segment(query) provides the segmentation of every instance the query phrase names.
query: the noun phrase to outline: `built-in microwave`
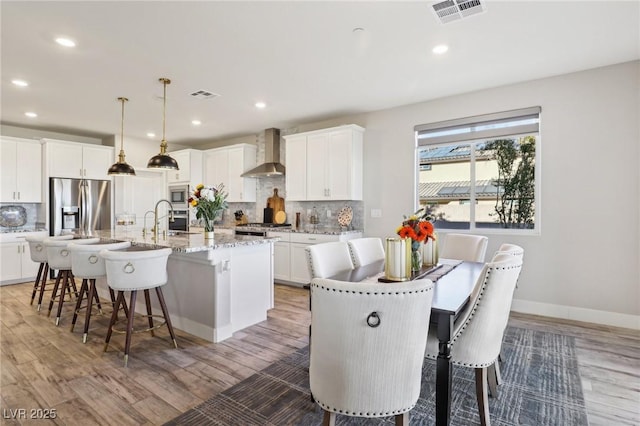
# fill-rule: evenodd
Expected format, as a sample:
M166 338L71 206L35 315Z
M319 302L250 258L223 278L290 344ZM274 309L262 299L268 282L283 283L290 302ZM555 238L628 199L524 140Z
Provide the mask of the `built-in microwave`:
M188 209L189 189L189 185L170 185L169 188L169 200L172 204L174 209L184 210Z

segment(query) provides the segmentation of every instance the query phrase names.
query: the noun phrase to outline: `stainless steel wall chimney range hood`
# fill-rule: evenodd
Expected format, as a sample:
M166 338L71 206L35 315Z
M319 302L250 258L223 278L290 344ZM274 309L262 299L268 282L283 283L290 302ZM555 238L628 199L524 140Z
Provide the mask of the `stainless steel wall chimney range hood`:
M275 128L265 129L265 162L262 164L242 174L241 177L253 177L257 178L262 177L266 177L281 176L285 174L285 166L280 163L280 130Z

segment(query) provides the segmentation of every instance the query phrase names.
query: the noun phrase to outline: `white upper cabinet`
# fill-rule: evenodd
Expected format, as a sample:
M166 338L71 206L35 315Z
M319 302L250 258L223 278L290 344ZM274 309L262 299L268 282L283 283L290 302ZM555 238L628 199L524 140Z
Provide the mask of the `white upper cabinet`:
M362 200L363 194L363 136L364 128L354 125L343 126L285 136L286 146L287 169L286 180L286 193L289 200L307 201L326 200Z
M169 184L176 183L189 183L193 186L202 183L203 175L202 171L203 165L203 151L191 149L178 150L168 154L177 161L179 170L169 170L167 173L167 179Z
M286 196L289 201L302 201L307 200L307 172L306 168L307 148L307 137L303 135L284 136L286 147L286 173L285 177L286 183Z
M205 151L203 155L204 171L204 185L217 185L220 183L224 183L228 196L227 201L232 202L256 202L256 179L252 178L244 178L240 175L256 166L257 146L248 144L239 144L227 147L212 149Z
M40 142L22 139L3 137L0 143L0 202L23 202L42 203L42 147Z
M48 176L53 177L94 179L105 180L111 179L107 172L111 165L115 163L114 150L112 147L98 145L69 142L45 140L45 155L47 164Z

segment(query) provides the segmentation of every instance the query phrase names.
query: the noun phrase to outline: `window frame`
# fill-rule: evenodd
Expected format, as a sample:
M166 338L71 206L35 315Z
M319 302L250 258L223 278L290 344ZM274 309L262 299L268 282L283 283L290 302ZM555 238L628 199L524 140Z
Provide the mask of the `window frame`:
M469 223L469 229L439 228L444 232L477 233L500 235L529 235L537 236L541 235L542 225L541 171L542 133L541 107L532 107L524 109L510 111L414 126L414 163L415 167L414 180L414 209L420 208L419 186L420 182L420 150L424 147L438 147L455 145L456 143L473 145L469 159L470 164ZM528 135L535 135L536 139L535 149L534 190L535 201L534 222L534 229L508 228L498 227L494 228L476 227L475 206L478 201L476 197L476 144L499 138L517 138ZM488 119L502 120L506 117L529 117L533 114L537 114L538 121L535 129L528 125L512 128L516 132L510 133L505 130L488 133L484 131L476 135L467 132L468 139L462 139L459 132L453 133L453 140L446 140L447 136L438 136L431 141L425 142L420 132L428 131L439 132L447 128L458 128L484 122Z

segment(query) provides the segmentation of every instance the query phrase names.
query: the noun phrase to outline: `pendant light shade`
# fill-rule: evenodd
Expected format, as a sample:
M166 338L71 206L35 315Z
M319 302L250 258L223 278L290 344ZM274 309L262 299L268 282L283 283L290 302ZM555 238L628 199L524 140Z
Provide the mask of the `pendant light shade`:
M166 78L160 78L159 81L164 85L163 108L163 135L160 147L160 153L152 157L149 161L147 165L148 168L160 168L178 170L179 168L176 160L168 155L166 152L168 144L165 138L166 98L166 86L172 82Z
M124 103L129 100L123 97L119 97L117 101L120 101L122 105L121 132L121 145L119 154L117 162L111 166L108 170L108 175L135 175L135 171L133 167L126 163L125 159L125 155L123 147L124 139Z

